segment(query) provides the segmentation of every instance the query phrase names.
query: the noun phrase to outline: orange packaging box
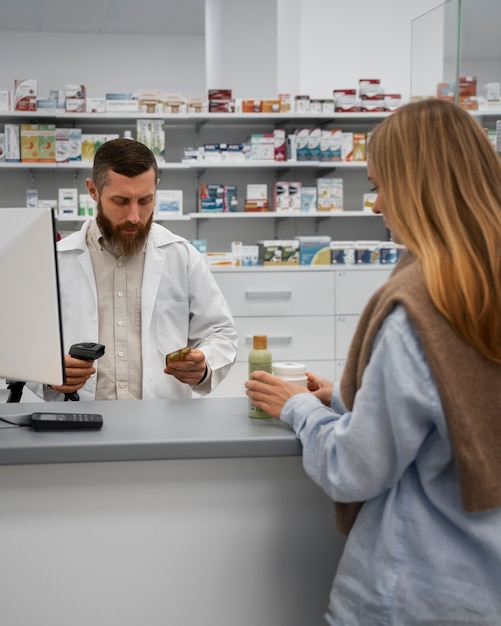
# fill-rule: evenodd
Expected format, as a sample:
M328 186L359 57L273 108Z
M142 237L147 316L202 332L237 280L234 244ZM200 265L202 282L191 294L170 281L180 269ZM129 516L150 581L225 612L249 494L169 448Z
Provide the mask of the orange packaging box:
M354 132L353 135L353 142L352 161L366 161L366 134Z
M272 113L279 112L280 110L280 101L275 99L270 99L266 100L262 100L262 112L267 113Z
M38 124L21 124L20 129L21 160L21 162L39 162L38 136Z
M242 109L242 113L259 113L263 111L263 101L259 99L255 99L251 100L247 99L242 101L241 105Z

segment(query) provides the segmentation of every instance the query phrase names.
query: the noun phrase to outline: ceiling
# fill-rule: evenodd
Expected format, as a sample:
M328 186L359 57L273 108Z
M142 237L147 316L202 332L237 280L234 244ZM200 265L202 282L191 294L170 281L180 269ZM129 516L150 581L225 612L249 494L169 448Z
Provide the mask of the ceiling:
M205 29L204 7L206 0L15 0L2 2L0 8L0 31L57 32L107 34L145 34L188 35L203 36Z

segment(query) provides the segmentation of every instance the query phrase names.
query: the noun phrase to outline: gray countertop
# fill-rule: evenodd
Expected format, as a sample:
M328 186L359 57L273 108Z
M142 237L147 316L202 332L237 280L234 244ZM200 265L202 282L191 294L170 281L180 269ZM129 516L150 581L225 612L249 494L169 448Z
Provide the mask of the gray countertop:
M0 421L0 465L52 463L153 460L168 459L290 456L301 456L301 444L287 426L273 419L260 420L248 418L248 398L199 398L187 400L159 400L34 403L0 404L0 417L11 418L39 411L101 413L104 423L100 431L37 432L28 427L9 427Z

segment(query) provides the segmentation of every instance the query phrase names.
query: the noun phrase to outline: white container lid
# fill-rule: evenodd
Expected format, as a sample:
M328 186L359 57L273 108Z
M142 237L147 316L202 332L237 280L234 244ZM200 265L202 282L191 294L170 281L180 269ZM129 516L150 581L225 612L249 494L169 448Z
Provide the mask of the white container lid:
M304 376L306 369L305 364L297 362L273 362L273 373L278 376L284 376L291 377L300 376L298 377Z

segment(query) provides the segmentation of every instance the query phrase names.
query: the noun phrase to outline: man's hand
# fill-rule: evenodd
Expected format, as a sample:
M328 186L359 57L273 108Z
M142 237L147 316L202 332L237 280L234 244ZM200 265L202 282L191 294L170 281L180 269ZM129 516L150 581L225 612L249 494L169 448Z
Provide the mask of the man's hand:
M60 393L74 393L84 386L88 379L96 372L96 368L93 365L93 361L88 361L72 357L68 354L65 354L64 363L66 379L66 383L63 385L51 385L52 389Z
M200 383L205 375L207 366L204 353L199 350L192 350L183 360L170 362L168 366L164 369L164 373L171 375L181 382L186 384L193 385Z

